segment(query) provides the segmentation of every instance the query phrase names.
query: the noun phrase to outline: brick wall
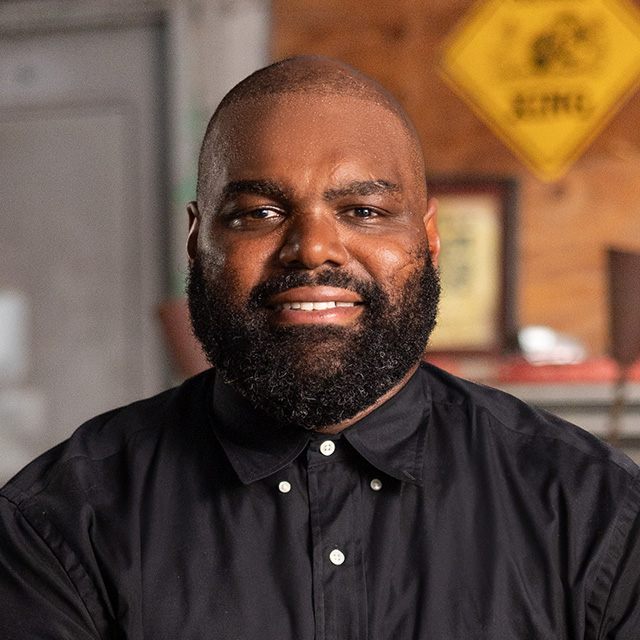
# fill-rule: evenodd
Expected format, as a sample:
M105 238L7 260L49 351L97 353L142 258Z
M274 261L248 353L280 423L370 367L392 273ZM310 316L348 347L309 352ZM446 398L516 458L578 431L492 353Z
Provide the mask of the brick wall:
M556 182L546 183L536 178L442 80L437 72L444 39L473 4L472 0L272 0L272 59L303 53L318 53L338 58L376 78L398 98L416 124L423 143L429 173L494 174L515 176L520 182L519 233L519 278L517 313L520 324L544 324L580 338L595 356L607 351L607 329L604 248L611 243L640 251L640 93L633 95L568 172Z

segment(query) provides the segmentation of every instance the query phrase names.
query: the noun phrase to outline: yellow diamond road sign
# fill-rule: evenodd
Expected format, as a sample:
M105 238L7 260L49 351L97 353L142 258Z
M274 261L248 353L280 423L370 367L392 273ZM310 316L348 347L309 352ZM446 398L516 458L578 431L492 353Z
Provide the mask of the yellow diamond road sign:
M585 148L638 85L640 73L640 14L627 0L486 0L478 5L448 41L443 60L443 76L505 142L541 177L550 180L560 176Z

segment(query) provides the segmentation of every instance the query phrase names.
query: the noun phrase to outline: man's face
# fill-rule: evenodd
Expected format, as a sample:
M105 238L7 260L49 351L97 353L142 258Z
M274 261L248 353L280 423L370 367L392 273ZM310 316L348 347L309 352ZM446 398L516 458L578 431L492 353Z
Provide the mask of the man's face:
M439 245L435 224L435 203L428 203L406 130L388 110L367 101L346 97L295 95L266 99L251 107L233 107L220 126L224 143L197 210L192 210L188 247L192 268L189 294L195 330L216 367L252 401L283 420L309 427L327 426L366 409L412 369L426 345L437 303L437 277L434 271ZM355 395L350 385L360 385Z

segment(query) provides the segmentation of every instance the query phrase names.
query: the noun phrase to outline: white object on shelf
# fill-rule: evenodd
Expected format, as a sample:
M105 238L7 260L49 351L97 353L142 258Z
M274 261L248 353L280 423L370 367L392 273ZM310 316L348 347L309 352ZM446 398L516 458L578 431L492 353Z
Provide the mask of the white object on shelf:
M586 360L586 350L582 344L574 338L557 332L547 327L541 326L528 326L521 329L518 333L518 341L524 357L531 365L555 365L578 364Z

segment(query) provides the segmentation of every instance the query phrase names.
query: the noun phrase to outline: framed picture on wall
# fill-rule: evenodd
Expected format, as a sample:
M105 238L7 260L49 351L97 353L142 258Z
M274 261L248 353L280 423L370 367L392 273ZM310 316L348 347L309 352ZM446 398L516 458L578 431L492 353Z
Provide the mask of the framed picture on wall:
M516 326L515 314L516 256L515 223L517 204L517 184L515 179L499 177L434 177L428 181L429 196L438 199L438 225L441 241L440 270L442 293L438 323L430 341L428 353L498 354L507 350L515 342Z

